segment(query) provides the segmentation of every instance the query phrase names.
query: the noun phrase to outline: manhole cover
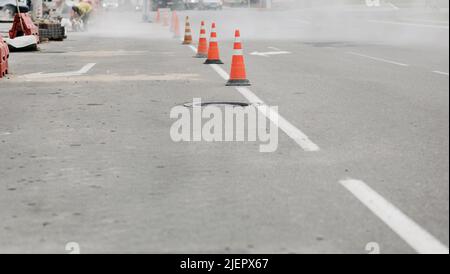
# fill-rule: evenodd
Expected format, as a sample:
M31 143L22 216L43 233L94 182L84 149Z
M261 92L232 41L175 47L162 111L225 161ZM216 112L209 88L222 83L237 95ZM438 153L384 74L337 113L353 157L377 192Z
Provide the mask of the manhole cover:
M227 106L238 107L247 107L251 105L249 103L237 102L202 102L197 104L194 106L199 106L203 107L212 106L223 107ZM194 103L191 102L183 104L184 107L192 108L194 105Z

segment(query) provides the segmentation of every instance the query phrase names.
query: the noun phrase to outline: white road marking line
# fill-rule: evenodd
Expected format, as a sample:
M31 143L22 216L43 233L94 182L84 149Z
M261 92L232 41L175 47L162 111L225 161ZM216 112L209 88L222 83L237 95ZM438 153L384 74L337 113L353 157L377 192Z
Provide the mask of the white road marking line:
M284 132L300 146L304 150L308 152L316 152L321 149L314 143L301 131L293 125L277 112L276 112L270 108L263 107L267 105L260 99L249 89L245 87L236 87L237 90L251 103L256 105L262 114L272 121L276 126ZM269 113L266 112L269 111Z
M96 64L97 63L89 63L81 68L80 70L76 71L57 73L41 73L43 72L29 74L21 76L22 77L28 79L50 78L65 77L76 76L80 76L89 72Z
M434 71L432 72L438 74L442 75L449 76L449 73L447 72L438 71Z
M370 59L377 61L383 62L391 64L405 67L409 67L409 65L407 64L402 63L385 59L362 54L354 52L346 52L349 54L353 55Z
M276 112L270 108L263 107L267 105L256 95L247 87L236 87L236 90L240 92L250 103L255 104L260 112L269 119L280 129L284 132L300 146L304 150L308 152L315 152L320 151L320 147L311 141L307 135L293 125L277 112ZM209 66L215 71L225 80L229 80L229 74L222 69L219 65L213 64Z
M362 181L353 179L346 179L338 182L349 191L387 225L417 252L423 254L449 254L449 249L428 232L421 227L384 198L373 190L366 184Z
M282 55L291 54L291 52L285 51L280 51L264 52L259 52L255 51L255 52L250 53L250 55L259 56L268 57L272 55Z
M295 19L293 20L299 23L310 25L312 24L312 23L306 20L299 19Z
M409 23L405 22L386 21L378 20L368 20L368 22L375 23L387 24L396 25L411 26L416 27L429 28L444 29L448 30L449 28L449 26L443 26L428 24Z
M2 132L1 131L0 136L4 136L11 135L11 132Z
M442 24L449 25L449 21L432 20L415 19L404 18L400 20L402 20L412 22L418 22L427 23L438 24Z
M85 74L89 72L96 64L97 63L90 63L86 65L78 71L78 74Z

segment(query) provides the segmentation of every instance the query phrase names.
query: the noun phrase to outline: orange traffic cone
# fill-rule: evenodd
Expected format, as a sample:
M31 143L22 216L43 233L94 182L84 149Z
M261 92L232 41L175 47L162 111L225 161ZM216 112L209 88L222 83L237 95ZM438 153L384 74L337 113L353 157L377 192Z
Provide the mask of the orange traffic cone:
M156 23L160 23L161 21L161 14L159 9L157 9L155 21Z
M218 44L216 28L216 24L212 23L210 40L208 54L208 58L205 62L204 64L223 64L223 63L220 59L219 48Z
M169 16L167 12L163 12L162 19L163 17L163 26L167 27L168 25L169 27L169 18L168 18Z
M249 86L251 85L248 79L247 80L244 58L243 53L243 49L239 30L236 30L235 35L234 51L232 59L230 78L226 85L229 86Z
M205 22L203 21L202 20L201 25L200 36L198 46L196 58L207 58L208 56L208 49L206 33Z
M190 22L189 23L189 18L187 15L186 19L185 28L185 33L184 40L182 44L185 45L191 45L193 42L192 36Z
M174 21L174 30L173 28L174 38L176 38L177 39L181 37L180 30L180 24L178 15L176 13Z

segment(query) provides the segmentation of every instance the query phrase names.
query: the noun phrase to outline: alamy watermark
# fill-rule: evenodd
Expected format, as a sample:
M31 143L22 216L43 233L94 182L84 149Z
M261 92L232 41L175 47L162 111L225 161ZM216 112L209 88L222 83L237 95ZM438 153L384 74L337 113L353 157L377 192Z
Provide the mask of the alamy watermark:
M170 131L171 139L175 142L246 142L260 142L259 150L266 153L271 152L275 152L278 148L278 107L272 107L261 105L238 106L222 104L202 104L201 98L193 98L192 109L182 106L176 106L171 109L170 116L171 119L177 119L172 125Z

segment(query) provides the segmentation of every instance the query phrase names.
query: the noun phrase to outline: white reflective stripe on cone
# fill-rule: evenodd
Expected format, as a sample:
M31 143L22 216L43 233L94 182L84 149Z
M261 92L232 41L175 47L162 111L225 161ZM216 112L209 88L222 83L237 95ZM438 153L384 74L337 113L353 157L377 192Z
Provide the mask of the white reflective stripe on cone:
M236 56L242 56L243 54L243 50L241 49L236 49L235 48L234 53L233 55Z

